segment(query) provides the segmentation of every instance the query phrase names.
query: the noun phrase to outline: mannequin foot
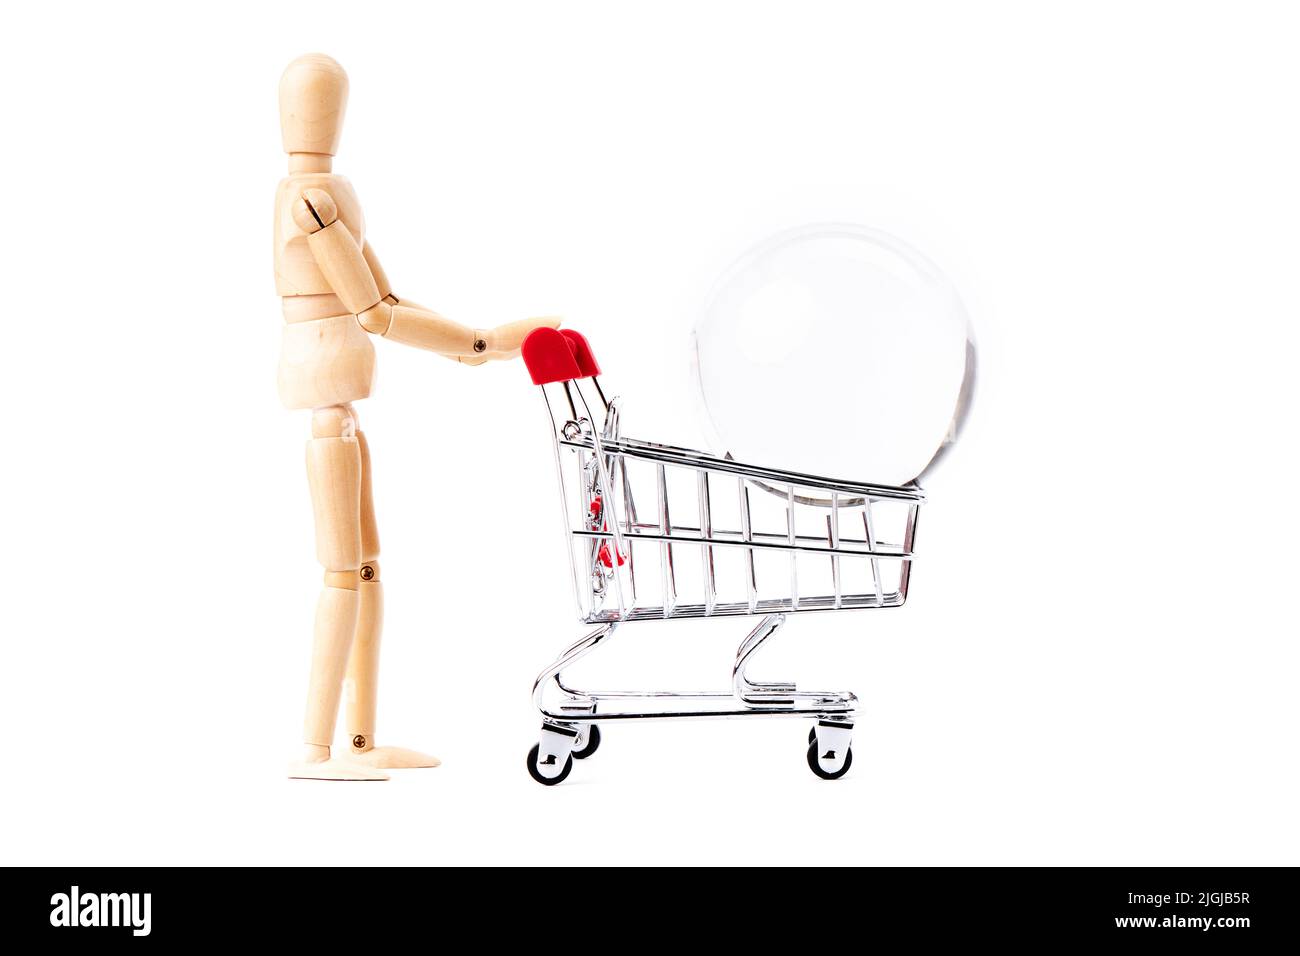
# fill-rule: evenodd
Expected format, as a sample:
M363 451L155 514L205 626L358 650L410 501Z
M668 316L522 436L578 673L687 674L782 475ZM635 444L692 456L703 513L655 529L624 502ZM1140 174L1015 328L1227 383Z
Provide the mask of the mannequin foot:
M340 780L358 780L379 781L389 779L389 775L378 769L378 765L367 765L350 758L334 758L330 756L329 748L309 745L303 759L290 764L288 776L294 779Z
M370 747L359 751L354 745L347 759L370 768L383 769L427 768L439 767L441 761L436 757L402 747L388 746Z

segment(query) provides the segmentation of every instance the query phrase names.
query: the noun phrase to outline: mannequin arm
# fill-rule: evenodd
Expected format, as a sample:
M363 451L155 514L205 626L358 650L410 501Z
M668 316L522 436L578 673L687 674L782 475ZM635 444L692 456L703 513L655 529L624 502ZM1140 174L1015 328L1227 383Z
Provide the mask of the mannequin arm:
M368 239L362 249L363 258L375 281L381 299L390 300L390 304L396 304L398 298L392 294L391 285L381 263L375 253L371 242Z
M540 324L558 326L558 319L524 320L493 330L470 329L429 310L402 303L392 295L382 268L377 271L385 287L382 292L371 262L379 263L372 253L369 261L344 224L337 219L337 208L331 197L324 190L308 189L294 205L294 220L306 234L312 254L334 293L367 331L409 345L437 352L449 357L474 359L507 356L518 349L528 331Z
M476 333L482 337L486 347L482 352L470 355L442 352L447 358L454 358L466 364L476 365L488 360L513 358L518 356L523 337L542 324L556 329L560 323L559 317L542 317L523 320L498 327L492 330ZM382 302L436 317L437 313L408 299L398 297L392 292L390 283L371 242L367 241L362 250L365 261L376 283ZM390 326L388 337L395 337Z
M397 305L403 301L392 292L391 284L373 247L373 243L367 240L362 248L363 257L375 281L382 300L390 305ZM480 365L490 358L486 353L470 357L438 353L451 360L470 365ZM402 303L409 307L431 311L408 300Z

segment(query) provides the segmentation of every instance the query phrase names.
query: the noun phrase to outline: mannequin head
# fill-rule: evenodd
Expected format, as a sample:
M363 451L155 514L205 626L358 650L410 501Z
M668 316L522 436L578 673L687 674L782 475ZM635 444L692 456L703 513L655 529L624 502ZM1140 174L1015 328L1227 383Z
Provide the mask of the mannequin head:
M279 88L279 99L283 146L286 153L332 156L336 153L342 129L348 94L348 78L342 67L330 57L323 54L307 54L292 61L282 75Z

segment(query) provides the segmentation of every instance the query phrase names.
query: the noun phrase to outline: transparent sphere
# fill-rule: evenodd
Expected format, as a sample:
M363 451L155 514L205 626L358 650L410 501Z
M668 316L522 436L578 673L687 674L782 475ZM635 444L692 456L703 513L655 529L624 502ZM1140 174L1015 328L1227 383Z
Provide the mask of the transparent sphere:
M693 334L694 366L706 428L717 452L753 464L840 479L899 486L923 479L959 436L975 384L975 351L969 320L950 281L918 251L889 235L857 225L813 225L778 234L747 252L721 277Z

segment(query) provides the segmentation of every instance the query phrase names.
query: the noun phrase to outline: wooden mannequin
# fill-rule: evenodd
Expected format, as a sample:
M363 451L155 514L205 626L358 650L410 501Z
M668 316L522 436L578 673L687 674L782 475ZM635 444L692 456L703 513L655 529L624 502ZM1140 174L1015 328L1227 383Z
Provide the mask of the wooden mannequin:
M279 183L275 201L274 244L276 284L285 319L279 375L280 398L289 409L313 409L312 437L307 446L307 467L315 520L317 558L325 569L323 591L317 604L302 761L292 765L290 776L316 779L383 780L386 768L438 766L437 758L404 748L374 745L377 679L383 600L378 561L379 547L371 489L369 450L352 403L369 396L375 367L371 334L429 350L468 365L516 357L523 338L537 325L559 326L556 318L530 319L488 330L469 329L395 295L366 235L361 208L349 181L331 172L346 107L348 79L340 65L326 55L310 54L293 61L282 76L279 92L283 145L289 157L289 175ZM330 756L339 704L346 690L346 728L351 750L346 756Z

